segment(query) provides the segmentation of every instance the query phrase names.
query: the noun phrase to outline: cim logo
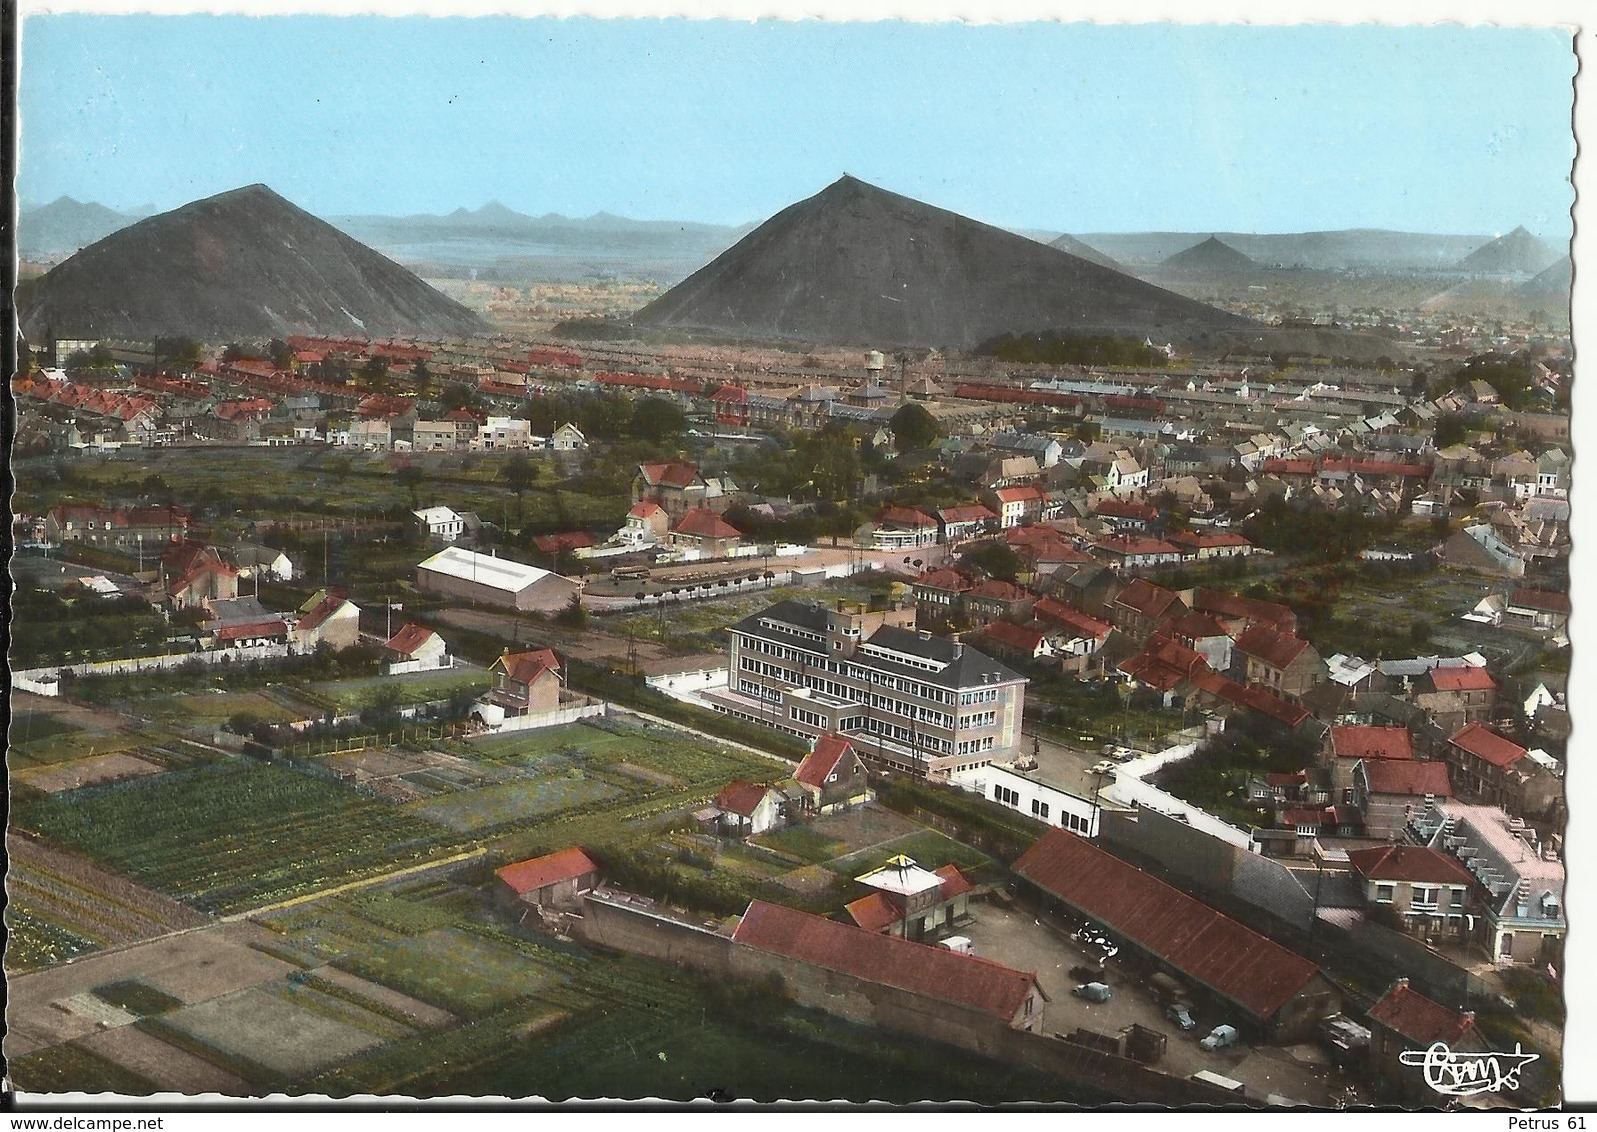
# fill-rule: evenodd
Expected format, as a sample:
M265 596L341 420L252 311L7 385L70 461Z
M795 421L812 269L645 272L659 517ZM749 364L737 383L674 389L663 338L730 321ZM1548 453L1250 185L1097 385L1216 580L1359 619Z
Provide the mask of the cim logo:
M1422 1067L1426 1082L1437 1094L1460 1097L1518 1089L1520 1070L1540 1057L1534 1053L1523 1053L1519 1042L1512 1053L1453 1053L1445 1042L1435 1042L1425 1051L1407 1050L1400 1054L1401 1064Z

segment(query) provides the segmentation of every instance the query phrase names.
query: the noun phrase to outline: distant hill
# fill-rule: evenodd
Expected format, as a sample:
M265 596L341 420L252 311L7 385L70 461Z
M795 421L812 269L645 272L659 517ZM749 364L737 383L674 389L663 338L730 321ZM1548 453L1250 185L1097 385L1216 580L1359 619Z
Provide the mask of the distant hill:
M700 270L637 313L634 322L645 327L701 330L736 337L798 340L822 344L912 345L969 348L1005 332L1063 331L1158 336L1164 341L1255 324L1035 241L845 176L818 194L782 210Z
M1548 267L1516 288L1516 294L1529 301L1554 301L1567 305L1570 299L1573 282L1573 264L1570 255L1564 255Z
M1544 270L1559 257L1556 250L1520 226L1480 247L1459 261L1458 270L1473 273L1508 275L1513 274L1534 275Z
M1080 258L1126 274L1126 268L1114 259L1081 240L1067 233L1050 242L1049 246Z
M1161 263L1160 270L1194 275L1209 274L1246 274L1258 271L1260 265L1249 257L1216 237L1212 236L1207 239L1169 257Z
M32 337L52 328L58 336L188 336L204 341L281 336L289 333L448 336L482 331L486 326L474 313L430 287L415 275L282 198L264 185L254 185L213 196L135 223L87 247L17 293L22 329Z
M1298 233L1188 232L1080 233L1081 239L1130 268L1155 265L1212 235L1265 267L1402 273L1452 271L1460 258L1482 245L1489 236L1413 233L1376 229L1348 229Z
M18 212L18 254L22 257L51 257L73 253L142 218L149 212L122 213L95 202L80 202L68 196L63 196L48 204Z

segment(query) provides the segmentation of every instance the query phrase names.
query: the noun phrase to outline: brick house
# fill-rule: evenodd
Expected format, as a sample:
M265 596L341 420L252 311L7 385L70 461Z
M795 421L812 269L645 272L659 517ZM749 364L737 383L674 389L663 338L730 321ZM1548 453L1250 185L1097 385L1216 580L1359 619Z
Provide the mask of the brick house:
M1159 625L1172 618L1179 618L1189 611L1187 604L1178 594L1140 577L1129 584L1109 601L1106 612L1109 620L1126 635L1139 643L1143 642Z
M1396 760L1410 762L1415 759L1412 736L1406 728L1395 726L1343 724L1331 727L1322 753L1323 763L1329 772L1333 798L1351 805L1355 766L1361 761L1381 761Z
M546 648L515 653L505 650L489 669L493 685L473 706L471 714L487 726L498 727L508 720L553 712L559 708L562 684L560 660L552 649Z
M1366 837L1386 839L1400 838L1410 820L1435 801L1451 799L1452 791L1447 765L1439 761L1402 761L1376 758L1355 762L1352 775L1352 804L1363 815Z
M1034 599L1030 593L1013 583L996 579L989 579L963 593L963 606L971 620L978 625L985 625L995 621L1007 619L1022 619L1028 616Z
M1406 930L1419 934L1445 934L1457 939L1465 937L1469 915L1476 910L1472 895L1476 879L1454 856L1426 846L1396 844L1349 851L1347 855L1355 880L1359 883L1367 910L1383 909L1400 918Z
M639 464L632 483L632 503L648 501L659 504L673 520L679 520L690 510L703 507L716 514L722 514L734 500L736 493L729 480L706 480L696 464L681 462Z
M168 543L161 552L159 570L162 586L173 609L181 610L199 608L213 600L232 600L238 596L238 570L225 561L220 551L201 542L186 538Z
M1415 681L1412 702L1429 716L1434 723L1452 733L1467 724L1485 722L1491 719L1498 699L1498 684L1485 668L1473 665L1439 666L1431 669Z
M1423 1051L1439 1041L1455 1052L1482 1052L1487 1047L1475 1027L1473 1012L1462 1012L1448 1008L1411 989L1406 978L1399 978L1370 1010L1368 1017L1372 1034L1369 1049L1369 1070L1387 1088L1415 1105L1433 1107L1439 1103L1437 1095L1426 1082L1422 1067L1402 1061L1404 1052Z
M1234 658L1241 658L1240 673L1246 683L1265 687L1287 698L1298 698L1326 679L1328 667L1315 648L1304 639L1260 625L1254 625L1235 638Z
M705 507L694 507L683 513L669 533L669 541L674 548L697 550L703 558L720 558L730 556L741 544L742 534L715 512Z
M1538 760L1526 757L1529 753L1525 748L1479 723L1471 723L1452 736L1444 754L1459 793L1483 804L1498 806L1513 816L1534 817L1548 815L1562 801L1563 782Z
M806 809L814 813L828 814L860 805L872 798L867 770L849 738L830 732L817 737L810 751L798 766L793 779L806 795Z

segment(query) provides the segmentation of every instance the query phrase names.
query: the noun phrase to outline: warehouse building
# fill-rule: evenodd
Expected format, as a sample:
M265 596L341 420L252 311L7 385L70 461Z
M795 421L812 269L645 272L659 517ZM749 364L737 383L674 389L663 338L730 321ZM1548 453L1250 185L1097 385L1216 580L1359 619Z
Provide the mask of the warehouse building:
M1337 994L1314 963L1196 899L1064 830L1047 831L1013 866L1015 872L1074 913L1102 926L1112 937L1164 971L1185 979L1200 993L1226 1007L1236 1024L1277 1042L1301 1041L1313 1035L1322 1019L1338 1011Z
M544 569L451 546L420 563L417 568L416 583L417 589L461 601L524 611L557 611L566 607L581 589L577 582Z

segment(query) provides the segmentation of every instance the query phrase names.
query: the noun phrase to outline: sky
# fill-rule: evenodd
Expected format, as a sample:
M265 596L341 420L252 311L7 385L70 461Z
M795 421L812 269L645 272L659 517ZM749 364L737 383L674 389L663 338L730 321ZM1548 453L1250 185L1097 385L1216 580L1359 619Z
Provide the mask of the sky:
M26 207L67 195L120 208L168 207L258 181L319 215L442 213L495 200L521 212L753 223L845 174L1002 226L1055 231L1294 231L1362 227L1481 234L1523 226L1560 242L1570 231L1574 56L1568 31L1531 28L1023 24L997 25L574 19L29 15L22 23L19 196Z

